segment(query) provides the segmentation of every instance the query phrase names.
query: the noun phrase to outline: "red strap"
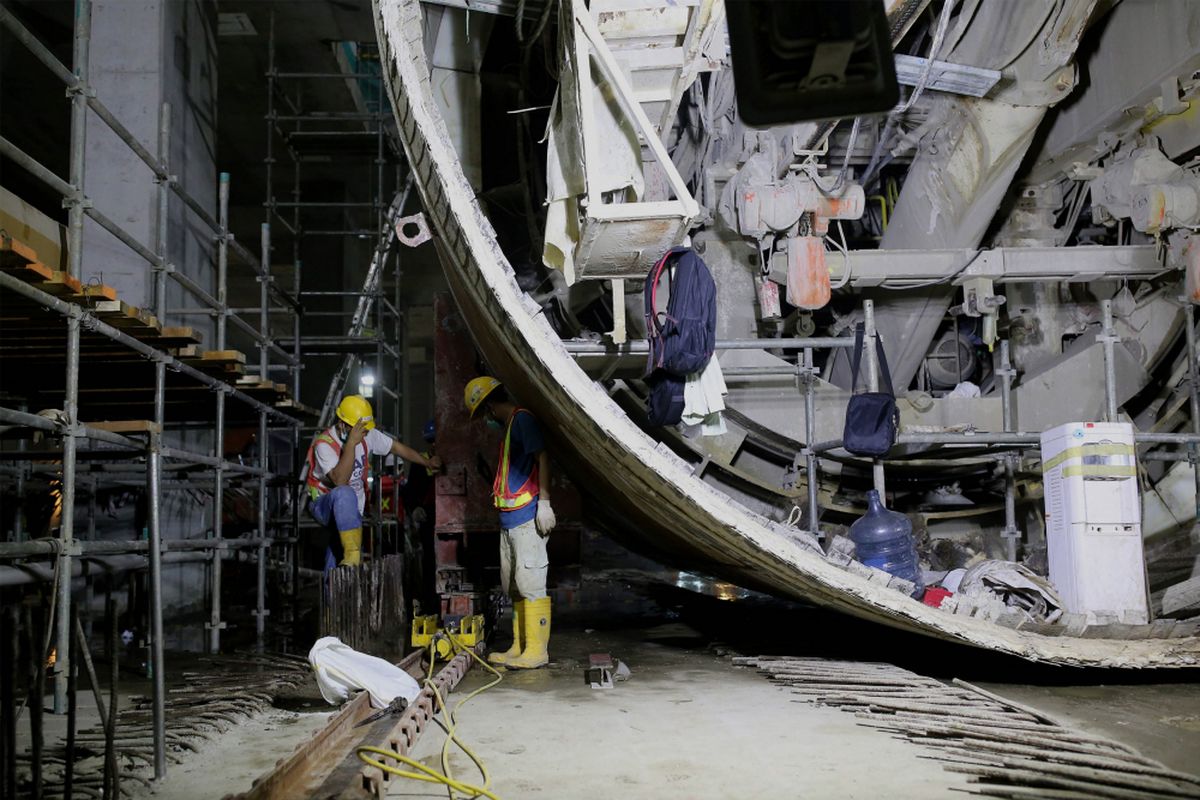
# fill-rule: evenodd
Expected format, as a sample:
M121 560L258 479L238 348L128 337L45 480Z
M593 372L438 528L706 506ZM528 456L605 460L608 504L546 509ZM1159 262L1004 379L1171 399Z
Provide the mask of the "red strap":
M657 290L665 264L671 253L669 249L660 259L656 265L651 294L651 318L655 325L656 330L660 328L657 318L658 313L656 300L657 294Z

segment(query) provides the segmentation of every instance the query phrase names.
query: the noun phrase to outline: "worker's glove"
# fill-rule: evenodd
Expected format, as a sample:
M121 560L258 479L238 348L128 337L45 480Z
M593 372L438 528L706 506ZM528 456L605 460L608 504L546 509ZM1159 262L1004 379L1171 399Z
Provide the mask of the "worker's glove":
M419 507L414 509L411 516L414 524L417 528L423 526L427 519L427 511L423 508Z
M538 533L543 537L548 537L556 525L556 517L549 501L539 499L537 509L535 522Z

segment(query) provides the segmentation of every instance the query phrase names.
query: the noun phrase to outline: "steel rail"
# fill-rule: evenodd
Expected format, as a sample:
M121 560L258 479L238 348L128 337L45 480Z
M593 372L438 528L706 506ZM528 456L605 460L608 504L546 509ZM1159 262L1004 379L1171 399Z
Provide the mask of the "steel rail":
M408 755L439 710L433 690L427 685L396 721L384 717L380 725L372 726L362 743L390 750L400 755ZM382 800L387 794L389 784L388 777L377 768L364 765L352 751L340 767L329 776L314 796L347 798L369 796ZM474 660L469 652L461 652L447 663L431 680L443 699L448 697L473 665ZM475 653L482 654L483 648L482 644L476 646Z
M277 762L274 768L257 778L250 789L240 794L227 796L225 800L290 800L295 797L315 796L316 784L326 780L333 771L360 763L354 754L354 750L377 727L388 723L383 719L365 733L357 728L358 724L374 713L368 693L362 692L343 706L320 731L298 746L290 756ZM425 651L415 650L396 664L415 678L421 678L421 657ZM347 774L358 774L357 770L349 769ZM363 789L356 787L360 794Z

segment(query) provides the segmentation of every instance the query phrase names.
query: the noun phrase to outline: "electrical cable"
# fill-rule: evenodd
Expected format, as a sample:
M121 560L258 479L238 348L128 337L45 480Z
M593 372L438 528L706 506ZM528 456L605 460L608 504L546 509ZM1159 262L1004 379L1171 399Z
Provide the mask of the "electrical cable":
M832 185L827 187L821 184L821 177L817 172L815 165L806 162L800 169L806 173L821 192L827 196L840 197L844 189L849 168L850 157L857 140L861 124L861 117L855 117L839 172ZM833 133L832 127L829 133Z
M356 756L364 763L391 775L446 786L452 800L456 791L471 797L485 797L489 800L501 800L490 788L491 778L482 759L460 740L456 734L458 710L468 701L497 685L503 680L502 674L478 655L473 648L462 644L452 633L444 632L446 636L456 648L467 653L493 675L495 679L469 694L457 703L452 710L447 707L441 694L433 681L434 671L437 658L437 637L429 644L430 662L428 674L423 683L434 695L436 702L435 709L440 708L444 716L442 724L447 734L441 753L442 773L411 758L386 749L366 745L356 748ZM453 778L449 764L449 749L451 741L471 759L479 771L484 781L481 787ZM406 771L382 762L370 755L381 756L408 766L418 771Z
M873 151L868 165L861 178L861 183L865 189L869 187L876 176L892 159L880 163L885 144L890 140L893 130L898 123L898 119L910 110L920 98L927 86L934 62L943 45L951 13L959 0L945 0L936 25L928 56L920 77L913 91L904 103L896 107L888 113L884 127ZM897 153L892 153L893 159Z
M977 251L960 267L952 273L942 277L928 281L910 284L906 284L902 282L894 282L884 281L883 286L900 290L920 289L943 284L954 280L976 261L984 251L982 249Z
M1064 224L1061 235L1061 239L1056 242L1057 246L1065 246L1070 239L1086 200L1090 193L1091 183L1080 184L1076 191L1076 195L1071 204L1069 214Z
M844 230L842 228L840 220L836 220L837 226L842 239L840 244L830 236L826 236L826 240L832 243L835 247L841 251L844 261L844 266L843 273L836 284L831 284L831 290L835 290L843 288L849 283L851 276L851 264L845 242Z
M957 0L945 0L939 16L928 56L920 77L913 91L905 102L891 113L896 114L902 114L906 112L914 105L926 88L933 66L936 57L942 46L952 10L957 4Z

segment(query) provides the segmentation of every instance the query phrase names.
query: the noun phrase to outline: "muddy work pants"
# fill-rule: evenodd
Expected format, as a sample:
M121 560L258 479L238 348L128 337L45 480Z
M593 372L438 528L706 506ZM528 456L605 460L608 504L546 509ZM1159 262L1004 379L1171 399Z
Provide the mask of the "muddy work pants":
M548 566L547 539L538 534L535 521L531 520L514 528L501 530L500 545L501 585L505 594L514 599L536 600L547 597L546 588Z

